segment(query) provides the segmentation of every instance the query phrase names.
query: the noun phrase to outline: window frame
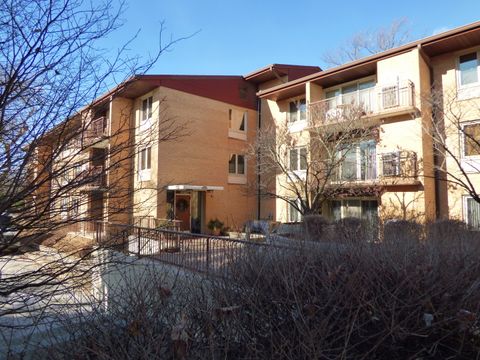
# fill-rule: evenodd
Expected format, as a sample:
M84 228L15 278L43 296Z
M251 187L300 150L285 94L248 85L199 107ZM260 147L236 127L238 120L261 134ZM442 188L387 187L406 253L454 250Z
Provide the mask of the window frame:
M367 218L367 212L363 212L366 208L363 203L370 202L377 202L376 213L377 221L379 217L379 210L380 204L379 199L375 198L352 197L352 198L341 199L337 199L331 200L329 205L330 209L330 215L334 221L338 221L346 218L353 217L348 215L348 209L351 205L347 204L356 201L360 202L358 207L360 210L360 217L352 216L357 219L366 220ZM335 203L339 204L339 210L340 218L334 218L334 214L333 205Z
M246 176L246 159L244 154L232 153L231 152L228 163L229 165L228 167L229 175L240 176ZM243 173L239 173L239 167L238 169L239 160L238 162L239 156L243 157ZM235 172L230 172L230 160L233 158L231 157L235 157Z
M287 202L288 215L287 213L289 223L297 223L302 221L303 217L301 213L289 202ZM300 198L292 199L290 200L293 201L299 206L298 202L302 202L301 201L302 200Z
M478 87L480 86L480 49L474 49L476 50L471 50L463 51L457 55L456 60L456 75L457 89L466 89ZM473 83L467 84L462 84L461 78L460 61L460 57L470 54L476 54L477 60L476 58L477 64L477 81Z
M153 116L153 95L142 98L141 101L140 116L139 123L140 131L143 131L151 127L152 120ZM147 102L147 116L145 116L145 112L144 105L145 102Z
M246 184L247 182L247 159L245 155L246 154L230 153L229 158L227 164L228 170L228 183L233 184ZM243 174L238 172L238 160L239 156L243 156ZM234 155L235 159L235 171L234 173L230 172L230 161Z
M241 140L247 140L248 120L248 110L244 109L229 108L229 122L228 137L233 138ZM232 116L236 111L241 112L242 112L242 119L244 122L244 130L240 130L238 129L232 128Z
M139 150L138 155L138 175L139 181L147 181L151 180L151 174L152 158L151 154L152 152L152 148L153 147L149 146L143 148Z
M307 147L308 146L304 145L302 146L298 146L289 148L288 155L288 168L290 172L298 172L296 173L306 172L308 165L308 152ZM297 153L296 158L296 165L294 169L292 169L292 151L294 151ZM302 155L301 153L304 148L305 150L305 167L306 168L302 169Z
M468 200L471 199L472 201L476 201L469 195L464 195L462 196L463 202L463 219L468 229L478 231L480 231L480 220L479 223L479 227L472 227L469 221L469 217L468 214L469 214L468 209Z
M287 105L288 106L286 119L287 121L288 130L291 132L298 132L303 130L307 126L308 114L308 105L306 96L302 95L288 100ZM297 109L295 113L295 119L296 120L292 121L292 112L290 111L290 107L293 102ZM303 100L305 103L305 119L301 117L302 113L300 104Z
M480 125L480 119L476 120L468 121L461 123L460 138L460 148L461 154L460 158L463 159L480 159L480 154L476 155L467 155L466 153L466 149L465 142L467 138L466 139L465 128L467 126L476 125ZM478 141L480 147L480 138Z
M373 139L369 139L371 140L366 140L349 144L346 144L340 148L336 151L337 155L345 156L341 153L346 150L349 152L355 153L355 169L356 177L352 179L347 179L343 178L343 167L346 160L346 156L338 165L336 180L333 182L343 182L341 181L350 182L358 182L373 181L378 178L377 149L377 142ZM374 153L373 156L374 160L373 167L373 176L368 176L365 171L365 179L362 179L363 162L362 149L362 144L367 144L369 143L373 144ZM368 167L364 168L368 170Z

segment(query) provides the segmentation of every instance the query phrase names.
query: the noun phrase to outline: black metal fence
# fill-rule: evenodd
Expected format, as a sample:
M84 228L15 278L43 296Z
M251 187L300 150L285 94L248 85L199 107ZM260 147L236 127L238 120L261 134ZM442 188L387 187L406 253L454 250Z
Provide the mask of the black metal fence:
M284 247L270 245L266 243L240 240L202 234L195 234L163 229L156 229L120 224L105 224L97 227L96 236L98 243L129 255L134 255L140 257L147 257L170 264L183 267L190 270L222 276L227 276L232 265L236 262L246 258L249 254L265 250L271 251L285 249Z

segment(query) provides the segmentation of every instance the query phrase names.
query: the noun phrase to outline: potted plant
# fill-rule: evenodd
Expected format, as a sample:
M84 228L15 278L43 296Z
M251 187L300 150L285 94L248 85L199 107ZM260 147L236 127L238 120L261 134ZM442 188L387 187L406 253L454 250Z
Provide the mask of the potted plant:
M210 230L213 235L217 236L221 234L222 232L224 223L219 220L216 218L210 220L207 225L208 229Z

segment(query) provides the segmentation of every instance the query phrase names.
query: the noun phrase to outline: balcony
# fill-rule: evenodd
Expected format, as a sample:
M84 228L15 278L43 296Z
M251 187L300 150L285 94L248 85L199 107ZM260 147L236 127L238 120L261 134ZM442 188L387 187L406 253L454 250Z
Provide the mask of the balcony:
M389 152L366 157L346 158L339 166L336 173L331 181L331 185L346 187L357 184L390 186L399 185L419 185L418 174L417 154L412 151L401 150L401 151Z
M80 191L104 191L106 188L106 176L105 171L103 166L92 166L87 170L82 171L77 177L80 185L79 188Z
M89 147L98 148L104 148L108 145L107 136L108 138L107 129L107 121L105 116L94 119L90 122L87 127L85 131L84 138L84 148L91 148Z
M372 120L378 120L391 117L409 114L415 114L417 110L414 101L414 85L411 81L407 80L390 85L378 85L374 87L342 94L331 98L315 102L309 104L309 120L310 126L319 126L332 124L361 119Z

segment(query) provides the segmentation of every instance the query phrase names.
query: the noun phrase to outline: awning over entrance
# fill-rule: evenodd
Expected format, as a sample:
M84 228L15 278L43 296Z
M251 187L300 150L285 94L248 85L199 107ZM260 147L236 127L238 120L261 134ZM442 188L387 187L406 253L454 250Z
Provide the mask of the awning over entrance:
M215 191L224 190L224 186L216 186L196 185L188 185L185 184L181 185L170 185L166 186L166 190L174 190L179 191L183 190L204 191Z

